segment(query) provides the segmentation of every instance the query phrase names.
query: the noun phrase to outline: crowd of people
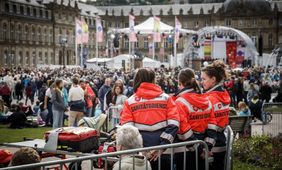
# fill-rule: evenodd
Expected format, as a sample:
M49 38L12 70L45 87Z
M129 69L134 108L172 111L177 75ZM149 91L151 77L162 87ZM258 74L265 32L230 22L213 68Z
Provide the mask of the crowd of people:
M179 68L169 69L164 68L152 69L143 68L129 72L118 70L106 70L96 71L76 68L72 69L63 68L55 69L1 69L0 104L1 121L10 123L12 128L25 128L26 117L30 115L37 116L37 121L46 126L57 128L65 126L77 126L79 121L84 117L95 117L99 112L104 113L112 106L118 107L118 116L115 121L123 127L117 134L117 143L119 150L153 146L193 140L197 139L205 141L209 148L209 155L215 157L210 169L220 170L224 168L226 138L223 132L228 124L229 110L231 106L238 110L238 115L252 115L263 122L261 111L263 102L282 102L282 71L272 67L262 67L246 68L240 71L232 71L220 59L204 66L199 72L189 68L183 69ZM190 169L195 169L195 151L188 149L186 159L180 153L175 152L175 163L176 169L183 169L184 158ZM157 169L159 163L155 160L160 156L158 151L152 151L145 156L150 159L150 168ZM163 152L161 159L161 169L168 169L170 165L170 156ZM199 152L199 162L203 161L203 147ZM127 156L124 162L128 164L132 158ZM147 163L141 155L140 163ZM204 163L199 163L199 169L203 169ZM9 110L11 114L7 114L5 110ZM68 125L64 125L67 119ZM118 136L127 134L129 136Z

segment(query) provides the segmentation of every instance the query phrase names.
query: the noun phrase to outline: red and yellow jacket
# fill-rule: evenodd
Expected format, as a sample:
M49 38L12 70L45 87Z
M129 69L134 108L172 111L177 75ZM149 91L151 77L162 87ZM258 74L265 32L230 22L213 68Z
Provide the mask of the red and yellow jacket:
M217 128L217 131L221 132L229 123L229 106L231 101L229 93L220 85L218 85L216 86L205 93L205 94L209 99L211 102L213 107L213 111L215 116Z
M178 133L178 138L181 140L188 140L193 137L193 134L203 134L201 135L205 137L205 140L210 147L214 146L216 138L216 130L210 130L209 132L208 127L211 125L216 125L216 121L214 115L212 111L212 105L208 98L201 94L199 94L193 91L193 89L186 89L177 95L176 103L179 111L180 117L180 125ZM201 140L203 139L198 139Z
M163 92L160 87L154 84L150 83L142 83L134 95L131 96L125 103L123 109L121 113L121 125L129 124L134 126L138 128L143 138L144 147L153 146L164 144L172 143L177 133L179 125L179 116L177 108L172 98L168 95Z

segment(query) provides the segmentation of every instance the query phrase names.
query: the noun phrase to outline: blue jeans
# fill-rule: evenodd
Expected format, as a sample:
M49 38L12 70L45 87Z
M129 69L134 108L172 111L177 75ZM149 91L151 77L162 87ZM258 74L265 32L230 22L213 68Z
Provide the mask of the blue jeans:
M63 121L64 113L65 112L54 109L54 107L52 108L53 114L53 129L54 129L58 128L63 127Z
M50 102L49 101L47 105L48 113L46 118L46 122L44 122L48 125L52 125L53 123L53 116L52 107L52 103Z

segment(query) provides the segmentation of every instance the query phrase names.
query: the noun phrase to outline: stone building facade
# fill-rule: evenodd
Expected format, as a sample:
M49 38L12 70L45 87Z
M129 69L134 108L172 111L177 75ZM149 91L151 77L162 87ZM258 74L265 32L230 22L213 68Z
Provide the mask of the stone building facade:
M263 46L264 52L270 52L277 45L282 43L282 2L273 0L272 2L264 0L257 0L255 4L253 0L226 0L224 3L178 4L151 6L95 6L71 0L2 0L0 3L0 66L35 66L39 64L73 65L78 63L75 56L75 18L83 17L89 26L90 32L89 44L83 46L87 48L88 58L95 58L95 16L98 15L102 18L105 36L105 42L99 45L99 57L109 56L111 38L105 33L112 28L121 28L128 27L128 14L132 14L136 16L136 24L141 23L151 16L159 16L163 22L173 26L175 16L177 16L181 23L183 28L188 29L197 30L203 27L221 25L236 28L246 33L250 36L257 46L260 33L263 38ZM151 36L144 36L138 35L138 43L135 43L135 50L149 56L149 49L148 45L151 40ZM168 55L172 54L172 42L165 38L163 44L157 42L156 47L156 55L158 55L161 46L163 45L165 54L161 57L156 57L162 61L168 61ZM119 43L118 53L128 53L128 41L125 35L120 35ZM183 35L178 45L178 52L182 52L189 36ZM67 43L61 43L63 38L67 38Z

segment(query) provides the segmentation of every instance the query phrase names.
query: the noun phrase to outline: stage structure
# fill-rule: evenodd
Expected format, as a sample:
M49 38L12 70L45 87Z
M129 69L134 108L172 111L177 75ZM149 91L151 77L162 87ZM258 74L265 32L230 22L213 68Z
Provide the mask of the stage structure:
M188 46L184 50L184 55L185 61L189 67L195 66L200 67L204 61L211 61L217 59L221 59L225 61L232 68L241 67L244 65L258 65L258 53L256 48L253 42L249 36L243 32L239 30L233 28L220 26L215 26L213 27L206 27L201 29L193 36L189 39Z

